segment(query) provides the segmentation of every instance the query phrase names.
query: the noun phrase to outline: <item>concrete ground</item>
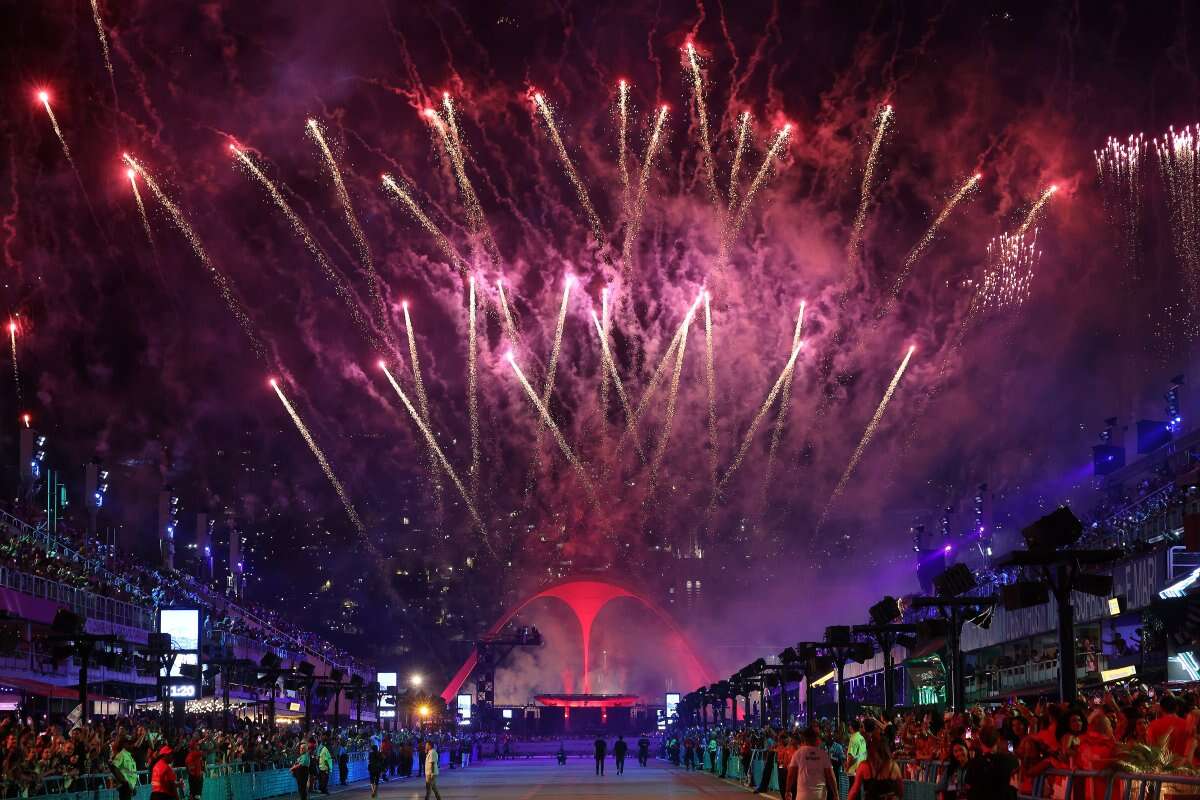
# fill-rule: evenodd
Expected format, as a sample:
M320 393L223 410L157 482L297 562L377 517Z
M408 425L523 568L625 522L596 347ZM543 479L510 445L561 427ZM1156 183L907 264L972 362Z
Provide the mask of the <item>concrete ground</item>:
M715 798L753 797L749 791L705 773L687 772L652 759L646 768L639 767L635 759L627 759L624 775L616 775L612 757L607 760L604 777L594 775L594 761L577 758L570 759L565 766L559 766L553 758L541 758L478 762L465 770L446 770L439 776L438 785L443 798L457 800L479 798L483 800L551 800L562 798L585 800L596 798ZM417 777L401 782L380 783L379 800L405 800L425 797L424 779ZM369 786L356 784L337 794L346 795L345 800L366 800L369 796Z

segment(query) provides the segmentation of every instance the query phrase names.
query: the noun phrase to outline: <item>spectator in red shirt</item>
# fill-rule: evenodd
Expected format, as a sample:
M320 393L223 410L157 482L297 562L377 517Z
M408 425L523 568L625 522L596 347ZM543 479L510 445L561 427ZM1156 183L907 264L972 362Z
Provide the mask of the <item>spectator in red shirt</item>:
M187 754L185 758L185 765L187 773L190 800L199 800L202 795L204 778L205 760L201 740L197 737L192 740Z
M1159 701L1159 717L1147 727L1145 742L1152 746L1166 746L1176 755L1185 756L1192 738L1192 734L1183 718L1178 715L1179 700L1169 693Z

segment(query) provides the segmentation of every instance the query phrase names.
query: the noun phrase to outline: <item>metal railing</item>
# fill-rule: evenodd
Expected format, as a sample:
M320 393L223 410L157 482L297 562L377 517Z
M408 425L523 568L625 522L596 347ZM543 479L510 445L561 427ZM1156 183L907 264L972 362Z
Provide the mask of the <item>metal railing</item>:
M0 565L0 586L63 605L83 617L146 630L152 630L152 615L150 610L128 602L98 595L93 592Z
M969 699L981 699L1035 686L1052 684L1057 681L1059 666L1059 658L1003 668L979 671L965 679L964 686ZM1077 665L1076 672L1078 678L1084 678L1088 673L1086 665ZM1083 660L1087 654L1077 654L1078 660Z

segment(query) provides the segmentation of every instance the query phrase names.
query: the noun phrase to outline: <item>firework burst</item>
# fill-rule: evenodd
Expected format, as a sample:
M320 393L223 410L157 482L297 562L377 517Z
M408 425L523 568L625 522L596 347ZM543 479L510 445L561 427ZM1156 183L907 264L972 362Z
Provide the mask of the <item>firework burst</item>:
M1124 143L1110 136L1104 147L1094 153L1097 172L1103 195L1105 211L1111 228L1117 238L1117 244L1127 269L1131 269L1136 265L1143 211L1144 181L1144 163L1148 150L1148 145L1142 134L1130 135Z
M1200 305L1200 123L1177 131L1173 128L1154 142L1160 172L1166 190L1173 247L1183 273L1189 301L1193 307ZM1199 335L1193 326L1193 337Z

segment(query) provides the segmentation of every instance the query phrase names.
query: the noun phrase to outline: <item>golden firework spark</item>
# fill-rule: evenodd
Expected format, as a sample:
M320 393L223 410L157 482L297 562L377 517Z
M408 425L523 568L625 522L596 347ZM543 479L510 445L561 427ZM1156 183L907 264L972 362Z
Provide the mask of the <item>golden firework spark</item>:
M378 365L401 400L410 416L422 434L429 451L434 454L442 469L458 491L467 509L486 540L487 535L484 524L469 494L442 450L427 423L416 409L384 362L380 361Z
M712 202L719 207L721 202L720 195L716 181L715 165L710 135L703 79L697 53L693 43L689 40L685 46L691 70L693 85L693 95L695 102L700 129L701 143L708 189Z
M22 402L22 398L19 365L18 365L16 336L17 328L15 321L10 319L9 327L11 347L11 353L14 381L15 395L18 405Z
M881 419L897 388L915 350L915 346L910 346L892 379L882 399L864 433L819 520L817 526L818 531L827 518L834 505L845 489L855 469L879 426Z
M969 178L948 201L933 222L907 256L894 283L891 296L884 310L885 315L899 294L902 286L912 269L936 236L943 223L947 220L961 200L976 188L982 176L977 172Z
M319 465L341 500L352 523L361 535L366 535L366 529L351 501L343 485L334 472L326 456L318 445L300 416L284 394L275 379L271 379L270 384L311 451L317 460Z
M623 244L623 271L626 275L631 271L636 243L644 211L649 180L654 160L662 144L664 126L669 110L664 104L659 109L648 145L642 162L634 204L626 222L625 238Z
M127 176L130 181L133 194L143 228L152 251L157 252L156 244L143 201L137 183L137 171L131 168L126 171Z
M627 162L628 99L629 95L629 83L623 79L619 81L618 106L619 123L618 154L618 165L622 194L622 214L627 216L629 209L630 179Z
M476 321L476 292L474 275L469 280L468 327L468 405L470 429L471 463L469 471L469 479L471 487L470 496L475 499L478 495L478 488L480 469L480 433L478 411L478 401L477 370L478 352Z
M355 324L368 342L379 349L387 349L372 328L362 310L357 299L339 271L331 263L307 227L292 208L277 185L267 176L246 151L231 143L229 147L231 152L248 173L258 181L331 283Z
M788 373L784 380L780 394L780 402L769 448L764 481L764 497L771 484L777 453L783 437L790 405L790 394L793 381L794 369L789 369ZM792 343L793 350L800 346L806 305L805 301L801 301L795 325Z
M60 142L61 148L66 158L74 170L75 164L70 149L65 139L56 117L50 104L49 93L43 90L38 92L38 98L45 110L51 123L52 128Z
M548 409L553 391L562 342L571 289L575 281L574 276L568 275L564 282L564 288L556 323L555 333L542 396L542 402Z
M851 236L847 250L847 260L851 266L856 265L861 258L861 250L867 214L873 189L874 175L882 143L886 135L893 113L892 105L885 105L878 114L875 128L875 132L865 165L860 191L860 200L851 231Z
M327 142L321 127L316 119L310 117L306 123L306 129L321 153L328 169L348 227L355 242L359 257L367 277L368 293L379 316L378 322L385 336L391 339L387 308L381 290L379 277L374 265L367 239L356 215L337 162Z
M1030 296L1032 279L1041 254L1037 247L1037 229L1030 234L1019 232L997 236L988 244L985 271L968 313L968 317L981 312L999 310L1024 304Z
M595 326L601 345L601 358L603 367L609 375L625 414L627 423L633 419L634 414L616 367L608 342L608 334L601 320L596 316L595 311L591 309L590 314ZM644 462L645 458L640 447L640 443L634 441Z
M1143 205L1144 181L1143 163L1148 152L1148 146L1142 134L1129 136L1125 143L1109 136L1104 148L1094 152L1099 180L1103 192L1105 209L1111 228L1116 236L1127 270L1136 266Z
M267 361L266 350L248 314L244 309L229 280L213 263L199 237L178 207L163 191L150 173L127 152L123 157L124 162L137 173L151 190L177 228L188 241L201 264L209 274L230 311L238 321L249 340L252 347L261 360Z
M710 481L715 489L717 483L718 465L715 371L714 350L714 340L711 309L711 296L707 289L704 294L705 330L705 366L707 389L708 411L708 426Z
M1177 131L1173 128L1153 143L1168 200L1169 220L1173 247L1183 272L1188 293L1188 301L1193 306L1200 305L1200 123ZM1200 334L1200 329L1191 324L1188 331L1192 339Z
M1031 228L1045 207L1058 190L1058 186L1053 184L1046 188L1026 215L1021 225L1018 229L1018 234L1023 235Z
M572 466L585 489L593 506L598 508L599 504L591 478L566 441L557 425L518 365L512 352L508 351L506 357L529 398L534 405L546 427L550 429L561 451L568 462Z
M649 489L645 502L648 502L655 492L658 475L672 430L683 365L692 314L690 311L683 323L684 327L675 356L675 362L668 394L666 408L658 441L652 459L649 483Z
M728 210L731 214L736 206L738 198L738 179L748 138L749 126L752 118L749 111L744 111L739 118L738 132L730 174L729 197Z
M574 189L589 225L594 239L598 247L603 247L606 239L602 224L589 197L587 189L579 175L562 140L549 105L541 93L534 93L534 102L546 123L547 129L565 172Z
M465 168L465 158L459 143L453 137L444 121L434 108L426 108L425 116L438 134L449 158L464 205L469 225L473 233L483 237L489 250L494 252L494 244L477 194ZM446 97L444 103L449 105L450 99Z
M723 264L727 261L734 241L742 229L754 199L769 179L776 159L782 151L790 136L791 124L785 124L775 136L760 168L753 179L732 220L727 226L722 241L719 261Z
M802 341L794 347L784 368L770 390L765 400L758 410L743 438L736 455L715 489L709 505L708 514L714 510L721 493L742 464L752 444L757 431L778 396L785 381L790 377L796 359L803 348Z
M497 290L502 319L511 347L517 347L520 338L514 320L507 298L504 281L501 278L497 283Z
M467 269L461 256L445 234L440 230L424 212L416 202L410 193L400 186L398 182L390 174L385 174L380 177L384 187L392 193L408 210L414 218L435 240L446 256L463 277L467 277Z
M119 108L119 103L115 83L115 75L110 56L109 45L98 3L98 0L90 0L92 14L102 51L103 58L106 69L110 77L110 82L114 98L114 106Z
M604 350L602 350L602 357L600 391L600 419L602 429L607 430L607 418L609 403L609 383L610 377L608 369L604 365ZM601 293L601 313L599 321L599 333L603 345L607 344L610 328L609 287L603 287Z
M690 322L703 295L697 297L682 321L656 367L632 415L628 418L626 427L617 445L615 457L619 457L625 442L632 439L636 445L640 442L637 429L645 411L672 357L686 335Z

